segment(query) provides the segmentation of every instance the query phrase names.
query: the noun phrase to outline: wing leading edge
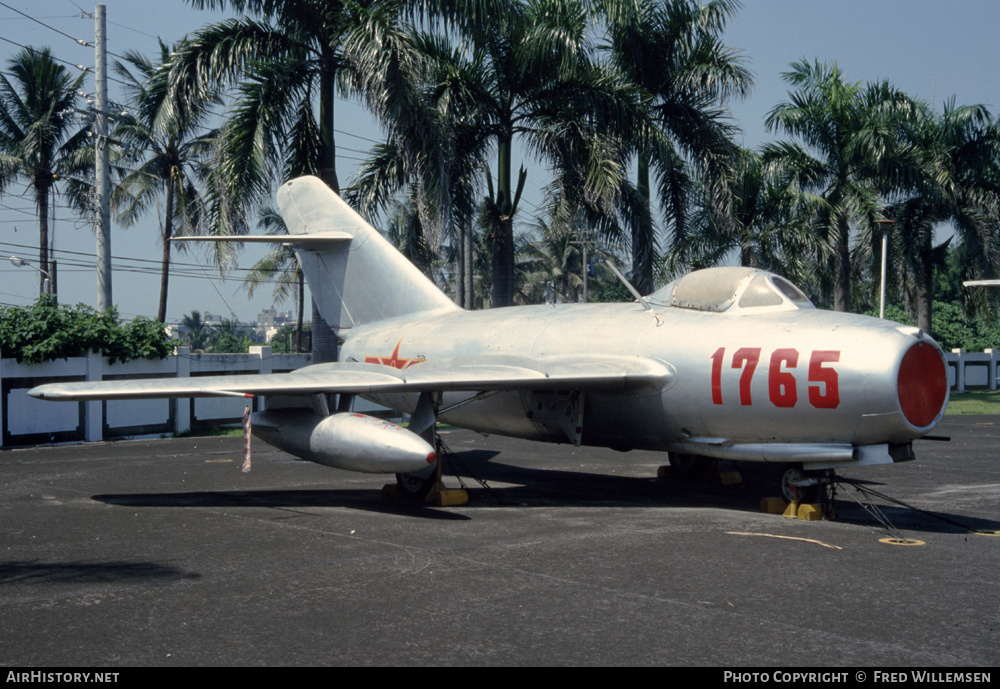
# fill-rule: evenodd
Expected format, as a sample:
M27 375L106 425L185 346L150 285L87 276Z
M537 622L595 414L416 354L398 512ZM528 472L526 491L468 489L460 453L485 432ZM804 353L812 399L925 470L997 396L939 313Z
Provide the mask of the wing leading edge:
M245 395L307 395L319 393L350 393L517 390L667 388L674 383L675 369L665 362L650 358L621 356L581 356L538 359L500 355L487 355L426 361L402 370L378 364L343 362L312 365L290 373L86 382L52 383L32 388L28 394L39 399L58 401L175 398Z

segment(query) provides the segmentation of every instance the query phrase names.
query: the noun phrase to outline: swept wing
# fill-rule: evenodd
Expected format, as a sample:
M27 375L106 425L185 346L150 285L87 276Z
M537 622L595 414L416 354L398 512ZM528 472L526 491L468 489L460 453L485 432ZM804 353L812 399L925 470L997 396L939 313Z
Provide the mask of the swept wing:
M69 401L253 395L306 395L320 393L354 393L452 391L587 389L620 389L649 386L668 387L676 373L668 363L647 357L595 355L538 359L503 355L481 355L421 362L404 370L378 364L341 362L312 365L290 373L65 383L46 384L32 389L29 395L44 400Z

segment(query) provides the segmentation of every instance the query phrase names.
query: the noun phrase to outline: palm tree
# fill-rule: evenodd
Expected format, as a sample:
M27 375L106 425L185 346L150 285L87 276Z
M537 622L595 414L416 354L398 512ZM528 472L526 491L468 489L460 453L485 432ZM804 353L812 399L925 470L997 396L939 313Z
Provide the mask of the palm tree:
M809 150L796 143L784 142L765 146L765 160L780 167L796 179L803 190L815 192L821 204L814 221L820 239L834 247L834 255L820 274L824 289L833 292L835 310L851 310L851 272L850 235L852 226L869 233L882 205L882 198L903 188L903 167L899 166L899 130L916 109L913 101L886 82L875 83L862 87L861 83L847 84L837 66L801 61L793 64L783 78L797 90L790 93L790 100L779 104L767 115L766 127L801 138Z
M76 117L74 109L76 94L82 83L82 75L74 79L63 66L55 62L48 49L25 48L9 61L9 72L0 73L0 189L3 194L16 179L26 179L36 202L39 221L39 259L40 279L43 283L50 270L48 221L50 195L58 180L70 181L71 175L79 170L87 142L86 129L75 130Z
M172 76L182 93L208 95L220 87L237 87L237 103L224 133L225 169L221 170L226 192L233 195L236 204L245 200L259 201L270 197L272 184L284 165L299 155L309 161L309 167L335 191L340 192L335 166L336 152L333 124L334 85L339 71L345 67L345 57L340 50L345 31L351 28L352 19L342 3L313 0L286 0L280 3L262 0L190 0L196 8L231 8L241 15L239 19L230 19L206 27L184 41L177 53ZM318 95L320 115L317 119L311 101Z
M181 327L184 334L183 339L193 351L200 352L210 351L215 335L213 328L203 320L199 311L195 310L182 318Z
M735 129L722 106L728 98L746 95L752 86L752 77L743 65L743 56L725 47L720 38L727 21L740 8L737 0L713 0L704 4L690 0L598 0L598 6L607 20L608 52L623 77L640 89L651 124L630 142L637 159L637 180L634 191L622 195L631 228L632 281L642 294L652 292L657 239L651 207L651 175L655 175L658 193L665 217L672 226L674 241L683 246L695 177L701 177L700 190L721 214L728 211L730 199L724 184L737 151L732 139Z
M729 207L723 212L710 201L703 202L693 218L690 232L672 248L670 261L675 266L688 261L699 267L718 265L736 253L740 265L762 268L782 275L807 288L813 283L814 266L828 254L828 248L813 231L811 223L817 209L809 204L814 198L798 192L792 180L778 178L768 169L759 153L742 148L725 183L731 195Z
M578 170L585 170L589 175L569 175L562 180L564 190L573 195L573 203L583 203L576 180L585 179L591 207L607 207L607 200L617 194L624 171L619 148L613 145L616 126L626 133L637 118L638 105L634 90L594 60L588 14L583 3L572 0L530 0L497 6L492 17L466 33L470 62L481 66L481 83L475 91L482 96L483 115L489 125L485 130L496 153L495 194L490 190L488 215L491 219L492 306L513 304L515 253L513 223L526 173L522 170L515 186L512 165L515 137L562 175L571 149L582 156L575 161Z
M475 213L474 192L482 182L486 153L491 146L497 149L497 175L485 175L489 191L482 217L490 237L492 306L512 304L515 291L513 220L527 174L522 168L515 188L511 163L514 136L519 137L554 170L553 197L562 199L564 212L575 213L583 207L595 224L607 224L615 218L611 199L617 194L623 175L621 132L635 108L634 93L593 62L586 27L587 14L582 3L533 0L497 6L490 21L466 29L460 38L467 47L457 50L442 35L419 34L414 41L416 59L410 61L409 86L396 79L369 79L365 97L390 134L387 143L378 148L351 191L364 210L383 209L387 198L408 184L416 190L420 214L426 230L440 223L443 236L453 238L459 249L459 295L469 307L473 296L471 227Z
M236 105L220 135L220 155L215 164L211 187L215 200L209 214L214 234L242 234L247 230L246 210L268 204L275 184L293 177L286 169L293 164L299 174L317 174L338 194L340 190L335 163L334 113L335 79L346 63L340 49L344 34L351 26L352 15L342 3L317 0L286 0L278 3L265 0L190 0L196 8L231 8L242 16L208 26L187 39L178 51L172 77L177 89L190 96L203 97L222 87L236 87ZM314 356L316 361L335 359L336 341L313 303ZM318 94L319 116L314 111L313 102Z
M114 134L132 153L129 158L136 167L126 172L113 194L120 220L127 226L131 225L163 197L161 280L157 319L164 323L166 318L171 247L171 237L196 233L203 219L203 202L197 184L202 165L214 144L214 132L206 132L202 126L216 98L194 99L183 97L170 87L169 78L172 50L160 41L160 62L156 64L138 53L126 53L125 63L116 62L115 71L125 85L130 116L117 124Z
M898 258L896 263L900 281L905 292L914 294L918 326L930 333L932 320L935 255L944 253L932 244L935 226L950 221L963 248L962 254L975 274L992 277L1000 273L1000 239L995 232L1000 214L1000 124L983 105L957 106L953 99L945 103L943 112L938 116L924 103L902 134L907 144L907 164L911 166L912 186L904 197L886 209L886 215L896 220L893 247Z
M465 308L472 308L472 227L476 211L476 193L488 153L489 135L483 104L489 95L482 91L485 81L481 66L440 36L422 31L413 36L414 58L408 64L408 73L393 73L390 78L368 79L365 91L360 94L379 118L388 135L385 143L377 145L344 196L370 218L388 212L391 198L406 190L410 229L419 225L423 250L439 253L450 240L454 250L457 301Z
M253 342L253 328L240 323L234 319L221 319L220 323L213 328L213 353L246 353Z
M526 245L519 254L519 263L525 267L526 279L522 291L528 303L542 303L548 297L557 298L563 302L577 302L582 294L583 282L583 269L582 254L573 231L538 219L533 228L534 241Z
M390 242L412 263L433 280L435 276L435 264L438 263L439 253L431 246L426 237L425 227L418 209L419 200L411 193L404 202L397 201L393 206L387 220L385 233Z
M197 93L235 85L237 102L221 135L220 155L213 182L216 201L211 213L216 232L230 234L244 233L247 225L245 210L266 205L276 184L302 174L316 174L339 194L334 123L335 88L337 81L351 78L352 87L364 92L372 82L393 81L385 76L407 71L410 27L402 21L403 13L421 9L470 18L477 0L456 3L431 1L422 3L411 0L364 0L350 3L332 0L190 0L195 7L232 8L242 15L207 27L188 39L178 53L173 80L183 92ZM335 358L336 339L313 304L314 361Z
M296 289L297 316L296 329L299 352L303 351L303 341L302 337L304 314L304 277L294 252L289 246L279 246L260 259L250 270L243 280L250 299L258 287L265 283L274 283L273 296L279 304L287 299L292 288ZM267 234L284 235L288 234L284 219L274 207L268 207L262 210L258 225Z

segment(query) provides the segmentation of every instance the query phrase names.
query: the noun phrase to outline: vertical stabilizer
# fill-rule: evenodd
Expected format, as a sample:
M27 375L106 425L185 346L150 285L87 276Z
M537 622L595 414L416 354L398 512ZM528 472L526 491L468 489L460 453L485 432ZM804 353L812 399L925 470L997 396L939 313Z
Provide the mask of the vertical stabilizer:
M325 184L317 177L301 177L286 183L278 190L277 201L289 233L303 238L320 233L341 235L343 239L312 244L307 241L292 242L316 303L327 322L337 331L391 318L442 309L458 310L453 301L411 263Z

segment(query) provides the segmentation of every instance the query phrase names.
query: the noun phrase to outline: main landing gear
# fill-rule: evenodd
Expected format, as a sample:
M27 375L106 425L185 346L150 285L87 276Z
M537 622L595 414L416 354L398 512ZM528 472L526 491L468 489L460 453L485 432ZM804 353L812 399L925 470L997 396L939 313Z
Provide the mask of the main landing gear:
M396 473L396 486L387 485L382 493L410 502L421 503L432 502L440 506L447 505L451 506L463 504L469 500L466 490L450 490L445 488L441 480L441 471L444 449L436 433L436 424L437 410L440 404L439 396L425 391L420 396L416 407L410 419L409 430L421 436L435 449L436 461L428 467L417 472L402 474Z
M698 455L670 452L668 455L669 464L671 469L676 476L685 479L701 479L706 477L713 469L717 460L707 457Z
M442 442L435 443L437 458L433 465L423 470L406 474L396 474L396 484L384 486L383 494L397 498L407 502L432 504L436 506L455 506L464 504L468 502L468 492L464 489L446 489L441 477L443 460L447 451Z
M734 485L742 483L742 475L732 467L730 462L726 462L713 458L692 454L668 452L669 468L661 465L657 472L660 479L669 475L687 481L693 481L706 480L723 485Z
M425 501L430 492L437 487L440 482L440 454L438 454L438 460L426 469L419 472L405 474L397 473L396 477L398 496L402 499L412 502L420 502Z

